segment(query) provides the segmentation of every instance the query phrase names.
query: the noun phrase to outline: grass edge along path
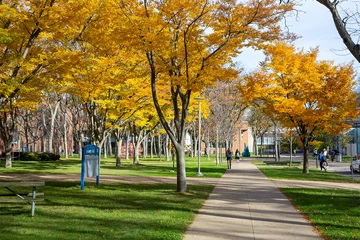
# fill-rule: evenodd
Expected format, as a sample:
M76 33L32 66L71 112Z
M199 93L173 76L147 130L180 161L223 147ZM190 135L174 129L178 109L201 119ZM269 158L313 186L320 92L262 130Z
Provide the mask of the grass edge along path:
M88 183L84 191L80 190L79 182L46 182L44 189L46 201L36 204L36 216L32 219L29 214L30 205L26 204L0 204L0 239L5 240L30 239L28 240L47 239L62 240L83 239L182 239L188 226L192 223L195 216L215 186L211 185L188 185L188 192L184 194L175 192L176 186L171 184L102 183L98 186L93 183Z
M307 219L308 218L326 240L335 240L360 239L360 204L359 191L344 190L338 189L326 189L282 188L281 191L286 195L296 208L304 214Z
M103 175L130 176L148 176L171 177L176 177L176 166L174 167L172 161L161 161L158 159L140 159L140 164L133 164L131 159L127 160L122 160L122 167L115 167L115 158L107 158L105 159L101 159L100 168L100 174ZM62 159L58 161L41 162L21 161L13 161L13 168L1 168L5 163L0 161L0 174L14 173L19 174L23 173L34 174L80 174L81 170L81 160L78 158L74 158L70 159ZM204 156L201 159L201 171L206 178L220 178L226 171L226 161L218 166L213 158L209 159ZM195 177L198 170L198 158L186 157L186 171L187 177Z
M305 174L303 173L301 168L284 166L285 167L273 166L267 166L255 164L258 168L264 175L270 179L275 179L294 180L315 181L338 182L351 183L349 182L356 183L360 183L359 180L352 181L352 179L348 177L337 174L327 171L321 171L317 169L309 169L309 173Z

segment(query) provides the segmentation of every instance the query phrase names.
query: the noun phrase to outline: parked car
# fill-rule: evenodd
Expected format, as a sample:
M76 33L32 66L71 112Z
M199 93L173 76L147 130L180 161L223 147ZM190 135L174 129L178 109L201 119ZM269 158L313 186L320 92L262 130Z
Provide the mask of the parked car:
M354 167L353 171L356 172L354 171L359 172L360 172L360 167L359 169L360 164L360 160L353 160L351 165L350 166L350 171L352 171L352 167Z

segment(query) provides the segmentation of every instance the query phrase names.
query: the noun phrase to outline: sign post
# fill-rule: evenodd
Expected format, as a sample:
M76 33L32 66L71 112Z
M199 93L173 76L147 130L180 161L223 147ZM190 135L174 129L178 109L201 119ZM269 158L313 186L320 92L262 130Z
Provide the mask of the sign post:
M100 168L100 152L98 147L94 145L89 145L82 148L82 158L81 179L81 188L79 189L84 190L85 178L90 177L96 177L96 182L97 186L99 184Z

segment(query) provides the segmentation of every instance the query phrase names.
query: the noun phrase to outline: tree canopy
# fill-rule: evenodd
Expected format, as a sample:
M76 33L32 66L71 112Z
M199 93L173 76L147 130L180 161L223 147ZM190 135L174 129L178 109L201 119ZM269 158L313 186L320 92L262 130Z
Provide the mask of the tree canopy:
M282 42L278 42L265 50L267 58L261 69L245 77L241 90L245 98L252 104L260 104L266 113L280 121L284 127L297 130L298 135L304 147L305 153L308 149L309 143L319 132L326 131L336 135L342 132L351 126L344 120L351 120L355 118L359 112L356 105L354 70L351 64L337 65L330 61L317 61L318 49L313 49L307 52L303 50L298 50L292 45ZM307 155L304 155L304 172L308 172L308 168Z

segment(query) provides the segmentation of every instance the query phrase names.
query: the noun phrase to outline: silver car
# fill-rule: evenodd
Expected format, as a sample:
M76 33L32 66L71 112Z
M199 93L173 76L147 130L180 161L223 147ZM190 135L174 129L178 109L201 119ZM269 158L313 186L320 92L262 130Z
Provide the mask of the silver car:
M353 168L354 173L356 170L356 172L360 172L360 167L359 169L360 164L360 160L353 160L351 165L350 166L350 170L351 172Z

